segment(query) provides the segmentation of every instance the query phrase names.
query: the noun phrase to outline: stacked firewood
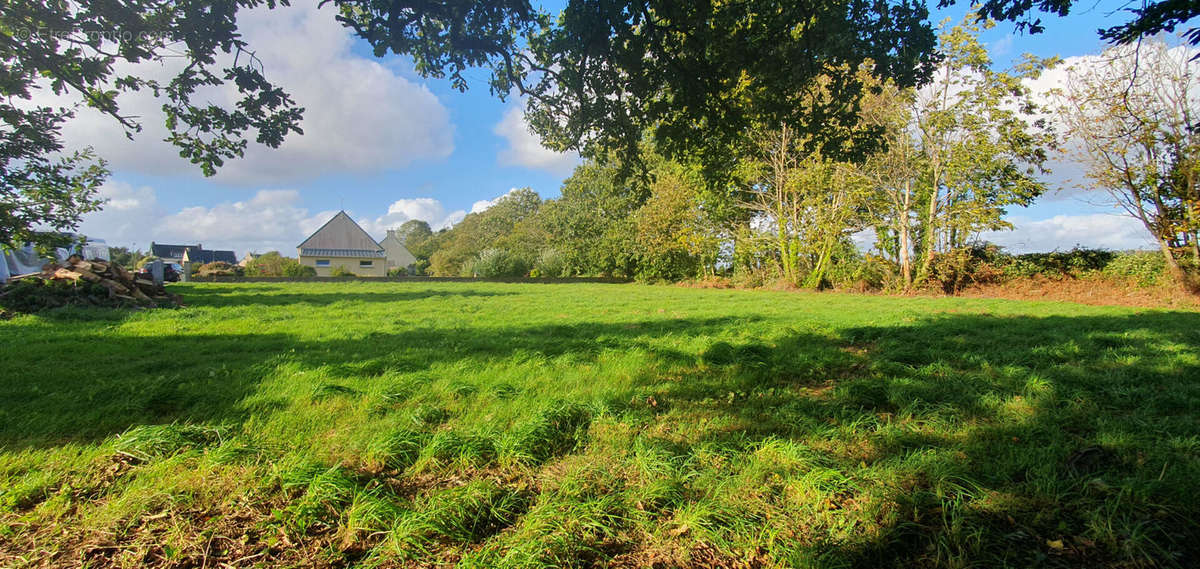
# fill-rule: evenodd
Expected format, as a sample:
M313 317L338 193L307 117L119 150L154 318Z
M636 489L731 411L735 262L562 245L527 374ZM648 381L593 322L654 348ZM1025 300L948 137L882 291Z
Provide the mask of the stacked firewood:
M179 305L179 296L167 293L162 284L156 284L152 280L141 278L118 264L100 259L86 260L74 254L63 263L49 263L43 266L42 271L13 277L5 287L0 296L8 296L11 292L24 297L37 296L44 297L44 302L33 302L33 308L40 304L50 307L71 304L84 304L118 306L142 306Z

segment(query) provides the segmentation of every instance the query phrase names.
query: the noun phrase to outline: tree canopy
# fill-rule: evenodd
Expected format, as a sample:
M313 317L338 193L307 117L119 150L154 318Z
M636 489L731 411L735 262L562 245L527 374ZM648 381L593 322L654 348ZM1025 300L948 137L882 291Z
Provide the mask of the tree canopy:
M833 127L855 121L861 86L854 73L834 73L834 102L818 107L797 104L817 76L870 63L876 73L904 85L916 84L932 70L934 38L923 3L906 0L839 0L831 2L778 2L771 0L673 2L662 0L615 2L571 0L557 17L531 9L527 2L508 0L493 3L449 2L431 9L425 2L333 0L342 9L339 19L374 47L376 55L392 52L414 56L418 72L431 77L449 76L453 85L465 90L464 68L477 65L491 68L491 91L502 97L514 93L527 99L527 119L545 144L557 150L578 150L601 160L617 150L624 164L636 164L643 135L653 131L659 151L674 157L698 153L709 171L722 171L734 159L730 147L740 144L746 127L755 121L784 122L813 135L814 143L844 146L835 135L846 132Z
M65 149L60 130L80 106L92 107L119 123L130 137L141 129L140 118L122 113L120 94L146 90L160 98L169 140L182 155L210 175L228 159L242 156L250 138L276 148L290 132L298 132L302 111L284 91L267 80L262 66L237 31L237 14L241 9L286 4L286 0L241 0L218 2L161 2L154 0L129 0L124 2L11 0L0 14L0 243L31 240L49 244L55 236L33 231L39 226L62 230L74 228L83 214L101 207L95 193L108 172L90 149ZM146 68L135 65L147 62L169 63L180 70L169 80L159 81L140 75ZM39 89L70 96L78 102L74 107L49 107L34 100ZM226 107L210 102L206 94L228 84L239 94L235 104Z
M1163 32L1174 32L1176 27L1200 15L1200 4L1192 0L1160 0L1153 2L1143 2L1137 7L1127 9L1135 16L1132 20L1123 24L1098 30L1101 38L1116 44L1127 44ZM1066 16L1071 10L1074 0L985 0L974 5L973 9L981 20L1012 21L1020 28L1036 34L1045 30L1038 13ZM1182 34L1194 45L1200 44L1200 28L1192 27ZM939 0L939 6L944 7L956 4L958 0Z

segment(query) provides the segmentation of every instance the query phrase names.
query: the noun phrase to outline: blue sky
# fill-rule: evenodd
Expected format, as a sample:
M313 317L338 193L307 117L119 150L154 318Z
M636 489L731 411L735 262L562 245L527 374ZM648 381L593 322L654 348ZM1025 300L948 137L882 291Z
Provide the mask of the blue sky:
M405 57L374 58L366 47L337 25L328 9L318 12L313 4L294 2L294 6L270 12L257 11L244 16L241 28L265 64L267 74L291 92L306 109L305 136L289 139L279 151L252 147L245 159L229 164L218 176L206 179L162 142L156 103L147 99L127 98L124 110L145 117L146 130L131 144L113 124L84 110L64 135L74 145L90 144L112 162L113 175L103 192L111 200L105 210L86 218L81 231L115 245L135 245L144 249L151 242L201 242L208 248L232 248L239 253L277 249L293 255L295 244L339 209L345 209L375 236L414 216L443 226L517 187L529 186L545 197L554 197L577 158L542 150L524 129L518 101L502 102L488 92L485 70L470 71L471 87L465 94L451 89L446 81L420 79ZM1142 246L1148 239L1130 220L1108 216L1112 209L1082 202L1078 191L1045 197L1031 208L1010 212L1018 231L987 237L1018 250L1068 248L1075 244L1118 248ZM1002 23L982 35L998 65L1005 66L1025 52L1066 57L1098 53L1103 48L1095 30L1125 20L1125 14L1114 14L1125 2L1099 2L1064 19L1043 17L1047 32L1036 36L1016 32L1013 24ZM933 13L934 23L946 17L960 20L966 4ZM148 71L165 75L172 71L169 64Z

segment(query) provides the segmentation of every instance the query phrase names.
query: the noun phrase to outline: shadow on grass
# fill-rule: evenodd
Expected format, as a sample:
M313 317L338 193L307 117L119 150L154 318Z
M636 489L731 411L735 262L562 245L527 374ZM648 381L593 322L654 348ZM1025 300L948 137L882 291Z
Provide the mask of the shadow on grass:
M228 287L228 285L193 286L189 285L171 286L169 290L183 295L184 302L190 306L292 306L301 305L324 306L335 303L364 302L372 303L403 302L442 297L492 297L513 295L518 293L495 291L482 291L466 289L452 291L431 289L411 290L394 290L380 289L372 291L363 291L355 282L346 283L346 291L316 293L302 289L303 284L295 285L256 286L252 289Z
M7 377L0 382L0 444L10 449L95 441L122 432L135 425L173 422L239 424L252 414L272 410L240 404L282 365L295 364L306 370L320 370L328 381L369 379L387 374L418 372L442 363L487 362L524 354L552 358L569 354L577 361L589 361L605 350L643 349L652 360L682 365L693 363L696 357L653 345L646 336L669 333L693 336L715 334L746 318L660 320L630 323L460 329L420 328L394 333L372 332L356 338L316 341L301 340L289 334L269 333L132 336L108 334L109 326L123 317L111 311L78 311L60 315L44 324L19 330L28 349L10 351L5 365ZM0 341L15 346L18 339L0 334Z
M1152 313L1132 316L1044 317L943 316L908 325L844 329L835 337L793 333L761 342L712 345L701 358L709 365L668 388L666 398L675 416L721 417L723 428L704 433L694 444L736 453L752 452L773 440L829 441L823 458L841 473L881 468L901 477L888 501L905 514L880 534L824 552L839 565L866 567L978 564L984 566L1189 566L1200 557L1200 484L1200 315L1192 313ZM678 443L663 441L664 446L678 451Z
M441 363L486 363L524 353L550 358L568 355L585 364L606 350L643 350L650 364L680 372L672 379L647 375L631 392L607 402L621 420L636 423L707 421L721 428L697 429L691 442L646 437L678 456L701 446L744 454L775 440L832 443L818 451L832 468L849 473L877 467L894 473L887 507L894 514L876 530L820 553L832 565L865 567L954 565L963 559L1022 566L1183 566L1200 557L1200 507L1195 499L1200 472L1200 314L1154 312L1130 316L1022 317L947 315L905 325L850 328L829 336L794 332L747 342L711 342L700 354L660 347L653 339L666 333L686 338L725 337L747 318L649 320L640 322L413 330L372 333L359 338L309 342L284 334L222 334L146 337L106 335L105 319L39 327L23 338L0 337L6 343L22 342L25 349L9 351L0 388L0 443L9 449L49 447L67 441L95 441L135 425L174 422L238 423L267 409L241 405L282 362L322 370L330 377L363 378L424 370ZM648 389L659 398L653 409L636 402ZM288 298L249 294L250 299L249 304Z

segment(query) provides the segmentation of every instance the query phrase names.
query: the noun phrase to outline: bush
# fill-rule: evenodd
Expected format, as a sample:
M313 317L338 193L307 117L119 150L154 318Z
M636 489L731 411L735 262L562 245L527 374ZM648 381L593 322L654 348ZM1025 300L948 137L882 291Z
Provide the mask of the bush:
M990 284L1000 282L1004 275L1002 267L1011 257L1003 253L1000 247L989 243L983 243L948 252L936 254L932 263L931 278L945 292L949 294L957 293L967 286L974 284Z
M1166 280L1166 263L1161 253L1154 251L1135 251L1117 254L1115 258L1104 267L1102 273L1106 276L1130 279L1135 281L1139 286L1152 286L1163 284Z
M527 263L502 249L484 249L478 256L472 266L472 272L480 277L487 278L518 277L524 276L530 271Z
M1118 255L1113 252L1100 249L1089 249L1077 247L1067 252L1033 253L1011 256L1000 253L997 260L1007 278L1027 278L1039 275L1050 278L1071 277L1079 277L1102 270Z
M315 268L300 264L297 259L282 256L279 252L272 251L257 257L247 263L244 273L249 276L278 277L303 277L316 276Z
M570 276L570 268L566 256L562 251L553 248L543 249L539 255L537 260L534 264L534 270L537 274L531 276L538 276L548 278L561 278Z
M230 264L226 262L219 261L200 265L196 268L195 273L199 277L218 276L240 276L244 273L242 267Z
M294 264L288 264L284 269L284 276L289 277L315 277L317 274L315 268L310 266L302 265L298 262Z
M330 276L335 277L356 277L357 275L347 269L342 265L338 265L331 270Z

